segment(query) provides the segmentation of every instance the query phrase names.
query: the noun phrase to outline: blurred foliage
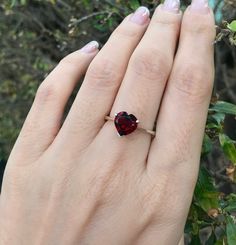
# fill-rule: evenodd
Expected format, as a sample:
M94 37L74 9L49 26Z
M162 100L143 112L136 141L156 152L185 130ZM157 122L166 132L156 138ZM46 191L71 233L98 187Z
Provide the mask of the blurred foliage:
M102 46L113 30L122 20L125 16L134 10L140 5L147 5L153 13L155 6L161 1L149 0L143 1L133 0L129 1L121 0L95 0L91 1L85 0L16 0L6 1L2 0L0 4L0 125L0 163L2 167L6 161L33 100L36 91L39 84L58 62L65 55L79 48L92 39L98 40ZM236 180L236 149L235 145L236 129L235 125L236 107L235 81L236 77L236 0L219 1L215 3L214 11L220 11L224 19L217 24L216 51L216 72L215 89L209 111L202 151L201 167L197 184L185 229L185 236L186 244L195 244L218 245L225 244L236 245L236 226L235 222L236 204L235 184ZM188 5L189 1L182 1L182 10Z

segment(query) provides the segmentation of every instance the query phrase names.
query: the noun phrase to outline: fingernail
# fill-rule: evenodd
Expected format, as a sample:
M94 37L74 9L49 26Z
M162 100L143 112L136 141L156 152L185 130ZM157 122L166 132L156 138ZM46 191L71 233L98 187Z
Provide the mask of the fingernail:
M99 43L96 41L92 41L90 42L84 46L81 50L83 52L88 53L92 53L96 51L97 49L98 51Z
M131 17L130 20L135 23L141 25L145 24L149 18L150 14L149 10L147 10L149 9L143 6L142 6L140 7L139 7Z
M194 12L205 14L209 12L209 9L208 0L192 0L191 7L190 5L190 10Z
M175 13L179 13L180 5L180 0L165 0L164 4L162 5L162 9L166 10L167 11Z

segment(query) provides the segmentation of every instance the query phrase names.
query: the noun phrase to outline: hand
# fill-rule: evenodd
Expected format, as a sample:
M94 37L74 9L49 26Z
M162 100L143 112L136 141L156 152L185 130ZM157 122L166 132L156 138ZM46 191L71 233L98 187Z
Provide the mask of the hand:
M0 202L0 245L76 245L95 244L108 245L151 244L170 245L178 244L182 236L198 173L200 154L207 112L212 90L214 73L213 46L215 31L213 14L202 0L195 0L183 15L178 11L178 3L169 5L168 1L156 9L154 16L150 21L147 9L141 8L134 14L127 17L113 33L104 47L98 52L97 43L93 42L81 49L65 57L39 87L34 102L10 156L5 172ZM113 122L103 120L108 113L112 116L119 111L126 111L137 116L143 128L152 129L157 118L156 137L138 130L127 136L118 137ZM65 121L61 124L65 105L77 82L87 69L85 79Z

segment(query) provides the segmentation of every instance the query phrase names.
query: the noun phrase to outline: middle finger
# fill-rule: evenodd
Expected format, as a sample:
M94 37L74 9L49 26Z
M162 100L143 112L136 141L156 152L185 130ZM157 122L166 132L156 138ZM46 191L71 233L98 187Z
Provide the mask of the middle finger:
M147 129L152 129L156 118L159 106L168 76L171 70L180 28L181 18L182 14L179 10L179 2L176 0L176 5L172 5L172 9L168 4L168 0L162 5L158 6L150 23L147 31L131 57L126 74L120 88L111 112L111 116L120 111L126 111L135 115L140 121L140 126ZM139 141L141 146L145 144L143 141ZM148 142L151 137L147 137Z

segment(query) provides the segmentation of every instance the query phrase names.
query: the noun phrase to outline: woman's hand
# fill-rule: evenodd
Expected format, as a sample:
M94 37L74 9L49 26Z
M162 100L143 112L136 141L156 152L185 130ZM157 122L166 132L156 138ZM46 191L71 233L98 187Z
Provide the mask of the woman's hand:
M0 202L0 245L70 245L74 244L125 245L133 244L142 245L175 245L180 241L183 231L198 173L201 146L208 107L212 90L214 73L213 46L215 31L213 15L203 0L195 0L182 16L178 9L178 0L168 1L158 7L150 22L148 9L142 7L133 14L127 17L113 33L104 47L98 52L97 43L93 42L84 48L65 57L40 86L31 109L9 159L5 172ZM156 138L139 130L127 136L118 137L113 122L103 120L108 113L112 116L119 111L126 111L137 116L143 128L152 129L157 117ZM78 80L87 71L83 84L63 125L61 123L65 105Z

